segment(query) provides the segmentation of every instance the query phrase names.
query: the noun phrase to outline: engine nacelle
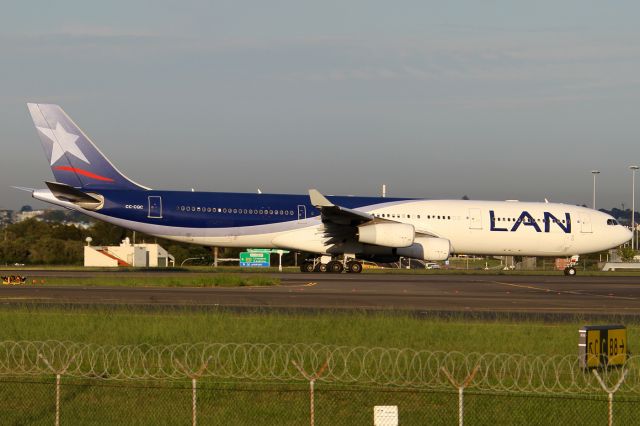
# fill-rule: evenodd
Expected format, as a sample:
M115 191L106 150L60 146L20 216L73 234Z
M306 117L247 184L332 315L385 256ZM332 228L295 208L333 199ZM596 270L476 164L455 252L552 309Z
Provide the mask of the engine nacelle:
M415 241L411 246L403 248L398 248L396 252L399 255L423 260L438 261L449 259L450 251L450 243L448 239L438 238L419 237L415 239Z
M415 235L415 229L413 225L401 223L377 223L373 224L360 226L358 229L358 241L362 243L394 248L409 247L413 244Z

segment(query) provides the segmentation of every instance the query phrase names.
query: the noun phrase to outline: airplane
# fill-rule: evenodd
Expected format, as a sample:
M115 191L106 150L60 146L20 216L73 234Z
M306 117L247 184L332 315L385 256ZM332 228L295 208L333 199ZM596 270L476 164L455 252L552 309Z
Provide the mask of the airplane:
M378 197L326 196L312 188L304 195L206 192L153 190L130 179L117 169L87 136L58 105L29 103L28 107L56 181L46 181L46 189L20 188L31 191L33 198L85 214L95 219L165 239L214 247L256 247L308 252L316 256L301 264L301 271L343 272L360 273L363 260L390 262L403 257L429 261L442 261L455 254L494 256L572 256L572 262L565 270L566 275L576 275L575 264L579 255L614 248L630 240L632 232L606 213L578 206L546 202L447 200Z

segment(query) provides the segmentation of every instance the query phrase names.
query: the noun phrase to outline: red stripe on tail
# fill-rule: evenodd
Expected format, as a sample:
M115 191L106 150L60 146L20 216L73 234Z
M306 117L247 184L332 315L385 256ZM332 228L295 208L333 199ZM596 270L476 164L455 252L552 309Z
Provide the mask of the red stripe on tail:
M104 177L90 172L82 169L72 167L64 166L56 166L55 169L58 170L74 172L78 174L98 180L103 181L110 182L114 182L114 180L110 178Z

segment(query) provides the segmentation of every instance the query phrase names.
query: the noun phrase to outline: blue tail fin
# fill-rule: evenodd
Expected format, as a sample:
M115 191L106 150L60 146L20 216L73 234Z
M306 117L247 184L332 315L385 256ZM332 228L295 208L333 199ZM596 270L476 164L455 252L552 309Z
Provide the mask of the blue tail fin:
M84 133L58 105L29 103L28 107L49 162L56 181L73 187L87 189L129 189L144 190L149 189L134 182L117 170Z

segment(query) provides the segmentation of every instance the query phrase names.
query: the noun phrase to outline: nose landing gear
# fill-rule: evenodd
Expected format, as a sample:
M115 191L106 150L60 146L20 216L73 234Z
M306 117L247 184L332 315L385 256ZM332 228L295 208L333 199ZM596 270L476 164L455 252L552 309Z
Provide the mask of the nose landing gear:
M579 255L573 255L570 260L570 261L567 265L564 270L564 274L567 276L575 276L577 273L576 266L578 265L579 259Z

